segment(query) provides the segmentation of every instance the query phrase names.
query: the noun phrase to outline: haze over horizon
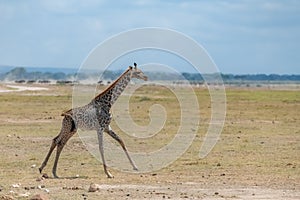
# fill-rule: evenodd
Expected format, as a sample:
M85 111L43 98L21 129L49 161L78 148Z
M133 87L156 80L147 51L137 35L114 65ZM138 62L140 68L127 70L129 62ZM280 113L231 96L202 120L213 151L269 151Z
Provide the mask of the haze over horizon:
M0 40L0 65L18 66L78 68L93 48L113 35L132 29L147 27L158 27L176 30L192 38L206 49L218 67L221 73L242 74L300 74L300 58L299 54L300 40L300 2L292 0L283 1L275 0L252 0L230 1L219 0L207 1L157 1L135 0L128 2L118 2L90 0L85 1L73 0L57 0L51 1L45 0L37 1L30 0L26 1L0 1L0 23L1 27ZM134 61L143 64L151 61L152 55L147 58L140 55ZM124 65L132 64L132 60L125 60ZM174 59L172 64L178 64L178 60ZM185 71L177 67L176 70Z

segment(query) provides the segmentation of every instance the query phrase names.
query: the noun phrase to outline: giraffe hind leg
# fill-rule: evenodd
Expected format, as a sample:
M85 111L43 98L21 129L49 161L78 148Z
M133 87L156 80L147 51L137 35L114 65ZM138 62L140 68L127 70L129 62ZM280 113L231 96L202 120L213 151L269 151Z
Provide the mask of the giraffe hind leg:
M52 170L52 175L53 173L54 178L58 178L56 171L57 171L57 166L60 155L63 148L65 144L66 143L62 143L60 141L57 145L57 150L54 163Z
M45 166L46 166L49 159L56 146L57 148L57 150L55 160L53 167L52 172L55 178L57 178L58 177L56 173L57 165L60 154L63 148L66 143L76 132L76 127L75 123L72 119L71 117L67 116L63 119L62 127L60 132L58 136L55 137L52 141L52 143L48 153L40 168L39 167L40 174Z
M59 140L56 141L57 146L57 150L54 163L52 170L52 173L55 178L58 178L56 171L57 171L57 166L60 155L64 147L67 142L76 132L77 131L75 122L74 121L70 116L65 116L63 124L63 127L60 134Z
M56 139L59 137L57 135L52 141L52 143L48 153L47 154L47 155L42 164L40 168L39 167L39 172L42 173L44 167L46 166L49 159L53 151L57 145L56 143Z

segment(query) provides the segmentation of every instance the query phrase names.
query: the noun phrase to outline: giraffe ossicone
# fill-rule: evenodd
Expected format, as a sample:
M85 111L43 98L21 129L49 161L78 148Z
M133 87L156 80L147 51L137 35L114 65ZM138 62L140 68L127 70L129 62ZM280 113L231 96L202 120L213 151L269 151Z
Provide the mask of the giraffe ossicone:
M110 124L112 117L110 111L112 106L130 82L131 79L134 78L141 79L147 81L148 77L141 71L143 70L138 69L136 63L134 63L134 69L131 65L123 74L112 83L103 91L95 97L87 104L83 106L71 109L61 114L64 116L60 133L53 139L52 143L44 161L39 169L40 173L42 173L42 171L46 165L54 149L57 147L56 155L52 171L54 177L58 178L56 171L59 158L62 150L64 146L71 137L76 133L78 129L83 130L93 130L97 131L99 145L99 149L102 160L104 171L108 178L113 178L112 174L107 170L107 168L104 156L103 141L103 132L107 133L120 144L124 151L134 170L137 170L137 168L130 156L124 143L120 137L111 129Z

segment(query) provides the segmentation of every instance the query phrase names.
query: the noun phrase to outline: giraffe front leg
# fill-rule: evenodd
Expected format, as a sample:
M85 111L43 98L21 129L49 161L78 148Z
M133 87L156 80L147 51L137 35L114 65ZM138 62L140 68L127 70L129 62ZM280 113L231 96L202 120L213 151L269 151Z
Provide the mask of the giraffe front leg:
M108 134L120 144L128 159L133 168L133 170L139 171L138 170L138 168L137 167L131 158L124 143L120 137L112 130L110 126L109 125L107 129L104 130L108 133Z
M108 178L113 178L113 176L107 169L107 168L104 156L103 138L103 130L102 128L97 131L99 146L100 153L103 165L104 171Z

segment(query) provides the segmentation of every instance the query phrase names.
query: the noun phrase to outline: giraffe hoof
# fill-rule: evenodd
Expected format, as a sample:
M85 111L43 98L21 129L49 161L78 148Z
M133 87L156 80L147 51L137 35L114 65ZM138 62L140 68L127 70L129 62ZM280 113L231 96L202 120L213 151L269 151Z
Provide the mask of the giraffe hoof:
M114 176L109 172L107 172L107 178L114 178Z
M41 167L40 166L39 171L41 174L43 169Z
M133 167L134 172L135 171L138 171L138 168L137 167Z
M55 174L53 174L54 178L56 179L60 178Z

